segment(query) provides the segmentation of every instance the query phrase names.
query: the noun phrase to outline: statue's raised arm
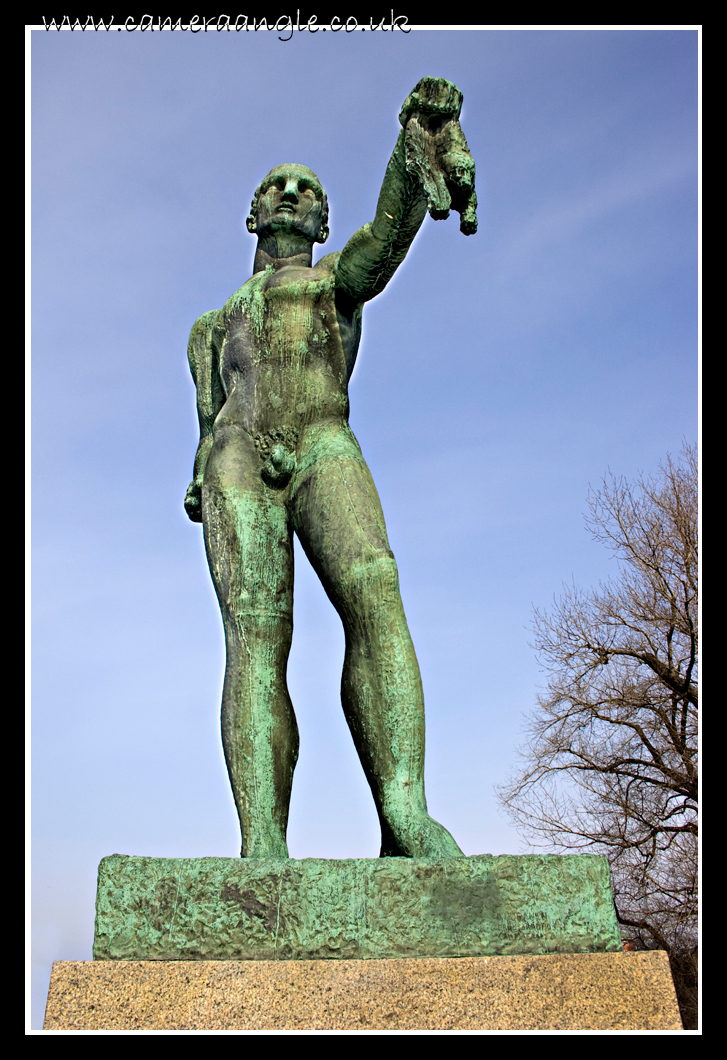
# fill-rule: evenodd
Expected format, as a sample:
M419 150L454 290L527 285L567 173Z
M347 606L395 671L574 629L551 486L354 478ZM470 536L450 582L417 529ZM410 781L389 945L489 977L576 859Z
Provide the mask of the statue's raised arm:
M462 93L450 82L440 78L424 77L402 105L399 117L402 128L386 172L374 220L357 231L341 253L336 270L337 297L342 309L347 301L349 311L381 292L403 260L427 212L435 219L447 218L452 207L461 214L460 229L468 236L477 230L474 162L458 120L462 104Z

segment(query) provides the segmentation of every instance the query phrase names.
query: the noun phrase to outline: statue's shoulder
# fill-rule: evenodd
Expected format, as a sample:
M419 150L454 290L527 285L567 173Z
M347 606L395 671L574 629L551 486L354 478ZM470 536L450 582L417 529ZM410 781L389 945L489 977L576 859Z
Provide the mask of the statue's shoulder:
M196 379L203 363L211 359L215 348L219 343L218 333L222 322L222 310L212 310L201 315L195 322L191 330L188 343L188 358L191 371Z
M341 255L341 251L337 251L329 254L320 259L314 266L315 270L335 275L339 259Z
M210 310L202 315L195 321L190 333L190 345L192 342L207 341L212 330L219 321L221 317L222 310Z
M315 264L314 268L326 271L334 272L342 252L341 251L337 251L328 254L323 257Z

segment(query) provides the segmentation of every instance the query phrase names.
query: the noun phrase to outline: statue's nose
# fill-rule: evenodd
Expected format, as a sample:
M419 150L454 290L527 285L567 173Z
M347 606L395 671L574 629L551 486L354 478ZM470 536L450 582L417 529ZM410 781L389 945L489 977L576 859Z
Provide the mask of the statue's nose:
M284 200L298 202L298 189L297 182L290 178L287 182L281 198Z

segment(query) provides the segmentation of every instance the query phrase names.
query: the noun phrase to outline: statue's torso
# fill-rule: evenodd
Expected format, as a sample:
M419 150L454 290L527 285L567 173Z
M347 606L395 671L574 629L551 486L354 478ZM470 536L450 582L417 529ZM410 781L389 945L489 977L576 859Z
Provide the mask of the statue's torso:
M224 306L219 319L219 368L226 401L215 422L215 434L241 428L252 437L278 428L300 434L310 425L324 421L346 419L348 415L347 371L345 354L336 312L333 268L320 265L314 268L286 267L276 272L269 268L253 276Z

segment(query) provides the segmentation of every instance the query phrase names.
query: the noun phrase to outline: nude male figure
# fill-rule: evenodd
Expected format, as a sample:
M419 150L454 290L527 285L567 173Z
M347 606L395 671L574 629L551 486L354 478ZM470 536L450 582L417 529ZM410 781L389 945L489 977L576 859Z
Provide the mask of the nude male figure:
M341 695L344 712L377 807L382 833L381 856L449 857L463 854L450 834L428 815L424 790L424 702L419 669L400 598L397 570L374 483L348 423L348 383L358 352L363 304L381 292L403 259L428 210L436 217L446 216L450 202L460 211L465 234L475 231L474 167L458 122L462 94L446 80L424 78L408 98L400 116L403 128L387 169L374 220L355 233L343 250L312 264L312 246L328 239L328 201L316 174L302 165L284 164L272 170L257 188L247 224L258 240L253 276L218 310L200 316L190 335L189 359L196 386L201 438L185 506L190 519L203 522L207 555L224 622L227 656L222 708L223 745L242 832L242 857L286 858L288 810L299 734L285 679L292 634L294 531L344 624L346 646Z

